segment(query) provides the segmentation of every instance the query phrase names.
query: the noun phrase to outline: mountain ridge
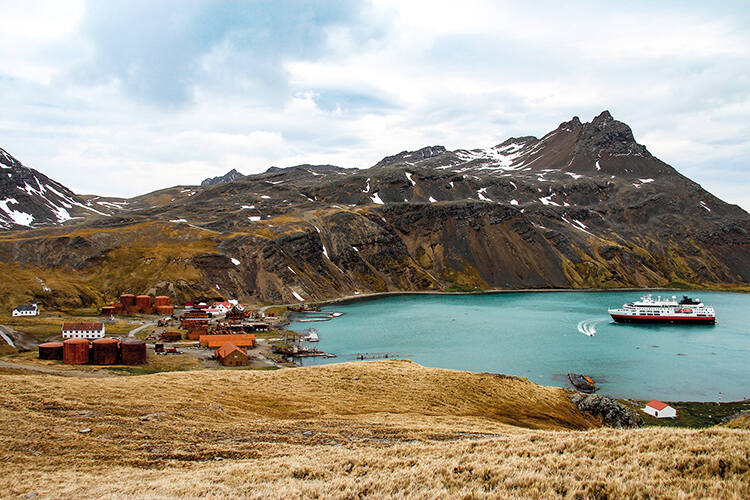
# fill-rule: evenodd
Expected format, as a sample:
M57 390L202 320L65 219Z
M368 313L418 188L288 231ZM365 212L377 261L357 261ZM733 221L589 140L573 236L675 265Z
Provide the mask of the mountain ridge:
M94 214L64 227L42 227L0 234L0 263L11 271L19 266L58 277L62 289L76 291L46 298L52 303L100 303L124 291L166 293L178 300L196 297L236 298L260 302L292 302L388 291L553 288L599 288L677 286L745 288L750 280L750 264L745 256L750 247L750 216L739 207L723 202L651 154L635 141L631 128L604 111L587 124L574 117L543 136L510 138L490 148L452 151L436 145L386 156L367 170L305 164L286 168L271 167L265 172L210 186L176 186L127 200L104 201L112 206L107 216ZM36 277L31 275L6 295L15 297L37 294ZM84 290L62 271L73 266L86 276ZM60 264L45 270L41 265L44 260Z

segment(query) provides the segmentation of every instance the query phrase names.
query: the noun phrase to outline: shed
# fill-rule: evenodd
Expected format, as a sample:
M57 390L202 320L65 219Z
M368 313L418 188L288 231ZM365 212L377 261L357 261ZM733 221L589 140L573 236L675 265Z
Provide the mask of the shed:
M677 410L663 402L657 400L653 400L646 404L646 405L643 409L644 412L657 418L675 418L677 415Z
M244 366L248 364L248 356L246 352L230 342L225 342L220 348L216 350L216 356L220 363L225 366Z
M75 338L90 339L103 338L105 335L105 327L103 323L99 322L64 322L62 326L62 338Z

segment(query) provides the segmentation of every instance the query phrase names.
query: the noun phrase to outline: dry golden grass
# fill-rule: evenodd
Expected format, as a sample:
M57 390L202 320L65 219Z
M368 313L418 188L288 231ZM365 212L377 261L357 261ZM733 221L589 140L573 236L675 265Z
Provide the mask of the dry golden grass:
M58 360L47 360L39 359L37 350L16 353L0 357L0 361L11 363L18 365L10 369L19 369L23 366L40 367L56 372L74 374L80 372L93 373L105 376L121 374L126 375L141 375L173 371L182 371L199 370L204 368L199 359L187 354L156 355L150 348L147 353L147 364L130 366L126 365L73 365L65 364ZM27 375L34 371L26 371Z
M404 361L341 364L271 372L201 371L103 379L66 379L50 376L0 375L0 487L8 497L36 493L42 497L153 498L175 497L331 498L390 497L441 498L573 497L683 498L692 497L741 498L750 494L750 431L720 428L699 431L656 429L629 431L597 428L598 422L577 412L562 389L538 386L523 379L424 368Z

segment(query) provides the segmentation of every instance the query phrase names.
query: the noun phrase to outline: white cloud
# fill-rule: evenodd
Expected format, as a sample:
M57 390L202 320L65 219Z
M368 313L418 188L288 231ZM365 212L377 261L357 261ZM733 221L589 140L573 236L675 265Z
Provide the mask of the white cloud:
M605 108L632 127L637 139L658 156L724 198L750 208L749 189L738 190L734 179L724 180L729 169L739 170L750 152L750 88L747 84L750 64L744 55L750 45L747 6L717 9L666 3L614 5L464 1L459 3L409 2L378 0L350 12L338 13L296 40L296 28L313 19L301 14L287 27L281 11L265 5L267 33L227 19L237 4L197 3L184 10L173 33L160 33L160 23L126 28L138 43L110 42L108 32L92 21L112 14L100 4L93 19L80 2L54 2L31 9L0 7L1 17L16 31L0 40L0 110L1 145L24 162L78 190L106 194L134 195L178 183L196 183L234 168L246 174L306 162L366 167L395 152L440 143L449 148L489 146L518 135L542 135L576 114L586 121ZM127 70L129 61L137 75L169 58L171 49L181 51L179 61L151 74L143 89ZM92 62L119 52L126 54L87 80ZM149 37L167 42L155 55L149 54ZM124 17L141 19L143 12ZM123 28L110 19L114 31Z

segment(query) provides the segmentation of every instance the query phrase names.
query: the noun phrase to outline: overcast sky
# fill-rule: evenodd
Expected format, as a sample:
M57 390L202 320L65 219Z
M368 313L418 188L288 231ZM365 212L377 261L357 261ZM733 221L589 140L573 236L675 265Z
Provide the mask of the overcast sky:
M604 109L631 126L638 141L663 160L725 200L750 209L750 11L748 2L608 2L390 1L232 1L192 0L0 1L0 145L23 162L81 193L132 196L178 184L192 184L235 168L246 174L302 163L329 163L347 167L369 167L386 155L439 143L450 149L494 146L512 135L543 135L574 115L587 122Z

